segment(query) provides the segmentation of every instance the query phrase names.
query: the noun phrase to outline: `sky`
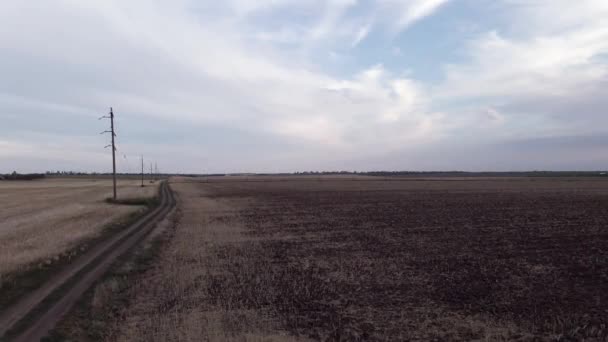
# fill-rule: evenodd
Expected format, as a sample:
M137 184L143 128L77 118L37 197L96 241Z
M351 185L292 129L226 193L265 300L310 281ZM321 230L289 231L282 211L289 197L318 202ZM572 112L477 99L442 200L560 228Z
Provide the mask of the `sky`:
M63 170L107 172L111 170L110 136L98 133L109 128L108 120L97 120L113 107L116 116L118 172L139 172L141 154L147 163L154 161L161 171L187 173L404 170L518 171L523 170L603 170L608 168L608 0L203 0L87 0L22 1L0 0L0 172L43 172L49 170Z

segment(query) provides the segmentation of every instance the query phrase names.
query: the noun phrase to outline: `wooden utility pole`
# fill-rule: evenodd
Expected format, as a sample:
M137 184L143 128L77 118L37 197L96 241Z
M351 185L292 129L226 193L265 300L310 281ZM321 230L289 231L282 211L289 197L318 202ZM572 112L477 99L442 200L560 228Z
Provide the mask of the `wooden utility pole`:
M109 116L104 116L99 119L109 118L111 123L111 130L102 132L101 134L107 133L111 133L111 145L106 146L106 148L111 147L112 149L112 153L113 175L113 198L115 202L117 198L116 177L116 161L115 154L116 150L115 143L115 138L116 136L114 128L114 116L112 107L111 106Z
M141 187L144 187L144 163L143 154L141 157Z
M111 106L110 111L111 128L112 148L113 172L113 197L115 201L117 198L116 173L116 161L115 154L116 150L115 145L115 137L116 135L114 129L114 116L112 107Z

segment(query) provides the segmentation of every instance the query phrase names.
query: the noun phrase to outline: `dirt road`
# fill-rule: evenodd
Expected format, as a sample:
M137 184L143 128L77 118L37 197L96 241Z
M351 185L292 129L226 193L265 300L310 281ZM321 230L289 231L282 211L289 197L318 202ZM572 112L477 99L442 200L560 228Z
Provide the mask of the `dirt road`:
M44 337L55 325L72 307L86 290L103 275L115 260L129 250L146 236L165 215L171 211L175 204L174 195L165 181L161 187L161 202L158 207L129 227L113 237L105 241L81 257L68 267L53 277L43 286L26 296L18 302L0 313L0 340L25 341L36 341Z

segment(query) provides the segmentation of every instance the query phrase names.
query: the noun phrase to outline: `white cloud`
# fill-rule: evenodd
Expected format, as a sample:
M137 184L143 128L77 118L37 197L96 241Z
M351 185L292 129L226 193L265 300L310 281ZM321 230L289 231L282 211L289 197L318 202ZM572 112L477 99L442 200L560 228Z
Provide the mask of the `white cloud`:
M608 52L608 27L604 28L587 28L554 36L534 36L523 39L510 39L502 36L495 32L490 32L472 42L470 50L473 63L461 65L450 65L447 69L447 83L444 90L448 95L462 96L530 94L540 92L558 95L567 93L583 84L600 80L606 76L606 63L594 61L594 57Z
M255 42L248 41L239 24L227 25L223 19L201 22L199 17L188 11L189 2L182 2L179 7L162 1L148 2L90 1L85 3L66 1L34 9L16 5L4 12L5 25L19 29L19 39L8 33L0 34L0 41L11 54L0 58L11 63L0 69L6 75L0 83L0 91L6 97L18 98L31 104L51 103L58 108L73 108L94 115L113 105L119 113L139 113L152 117L165 118L188 124L220 124L247 131L276 136L310 148L328 146L337 151L358 151L362 154L373 153L373 146L384 145L388 149L397 147L403 141L420 141L431 138L435 132L431 116L422 104L424 95L421 86L412 80L396 76L379 65L346 78L328 75L304 58L293 58L278 48L256 49ZM354 1L333 0L326 4L327 9L315 29L319 38L331 32ZM243 16L259 11L269 11L286 3L270 1L261 5L241 1L233 4ZM22 78L41 81L16 87L12 86Z
M508 28L501 31L491 30L471 41L467 47L468 62L446 65L444 81L433 89L432 98L445 104L463 102L504 109L503 118L508 121L513 135L520 136L583 135L597 132L597 128L588 124L588 118L598 116L587 111L601 111L599 107L592 108L580 104L589 103L590 95L605 97L608 93L602 90L608 79L608 64L605 57L608 52L608 27L604 19L608 16L608 7L604 1L564 1L542 0L531 3L506 0L504 9L510 23ZM556 107L555 103L562 103L561 109ZM577 103L578 109L568 105ZM599 119L608 125L608 120Z
M366 38L370 32L372 25L370 24L366 24L362 26L361 26L359 30L358 30L352 43L351 46L354 47L356 46Z
M469 63L450 65L446 68L447 83L446 90L451 94L458 94L463 96L482 95L507 95L534 92L548 92L556 94L564 94L586 83L598 81L605 77L608 70L605 61L596 60L597 57L608 53L608 27L605 20L608 15L608 2L601 0L566 1L562 0L540 0L530 3L511 0L504 0L510 6L509 17L510 29L504 33L489 31L470 42L468 51L471 59Z
M312 48L325 45L334 47L339 46L344 48L355 47L368 36L375 29L383 35L394 35L406 29L411 25L424 18L431 15L450 0L328 0L294 1L289 0L273 1L264 1L254 4L247 1L232 0L228 2L241 23L245 23L248 29L255 32L252 36L260 40L293 44L299 44L298 48ZM350 44L343 43L350 40Z
M380 12L384 20L389 20L388 23L391 30L397 33L402 31L419 20L421 20L437 11L441 6L449 2L451 0L378 0L378 12Z
M545 133L588 132L590 114L585 115L586 120L567 126L565 110L574 104L588 103L591 96L607 97L600 84L608 84L608 27L605 23L608 7L605 1L538 0L535 4L512 0L501 1L510 27L490 28L463 47L465 59L445 66L444 79L434 84L396 71L411 68L404 64L392 69L380 64L387 55L402 55L398 46L373 56L375 65L363 64L350 54L359 43L397 34L441 9L449 0L310 0L230 0L223 2L170 1L66 0L50 3L7 2L0 5L0 19L8 29L0 31L0 75L0 114L30 116L32 120L51 113L61 112L97 118L112 104L122 116L134 115L173 122L179 127L225 127L257 137L268 137L280 147L264 160L289 163L321 162L338 158L365 158L383 152L413 149L444 139L451 141L469 139L484 142L504 136L530 136L540 131L529 127L543 127ZM0 158L42 155L43 138L30 135L14 140L6 139L0 146ZM237 169L243 165L257 165L254 157L233 149L228 152L200 151L211 159L204 161ZM162 151L168 156L196 156L201 146L171 146ZM93 144L72 155L79 159L98 146ZM318 56L333 61L331 66L321 64ZM58 151L67 142L56 136ZM145 149L145 145L130 144L133 149ZM291 146L298 152L295 157L286 146ZM552 101L562 105L547 109ZM232 152L237 158L224 157Z
M483 118L490 122L494 124L502 124L506 121L504 115L494 108L490 107L486 107L482 112Z
M448 2L450 0L414 0L412 1L400 1L404 4L403 13L397 23L397 27L400 31L417 21L433 13L441 6Z

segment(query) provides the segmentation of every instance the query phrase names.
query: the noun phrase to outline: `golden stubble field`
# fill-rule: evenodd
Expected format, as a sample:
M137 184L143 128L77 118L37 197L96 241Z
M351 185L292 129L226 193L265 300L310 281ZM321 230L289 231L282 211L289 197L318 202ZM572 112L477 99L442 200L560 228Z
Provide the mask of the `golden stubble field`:
M0 181L0 256L0 283L9 274L22 271L29 266L41 263L49 263L67 251L78 246L80 242L98 236L107 225L138 211L143 210L143 206L112 205L104 202L112 193L112 179L54 178L32 181ZM138 180L123 179L118 182L118 199L153 197L157 194L158 184L148 184L142 189Z

